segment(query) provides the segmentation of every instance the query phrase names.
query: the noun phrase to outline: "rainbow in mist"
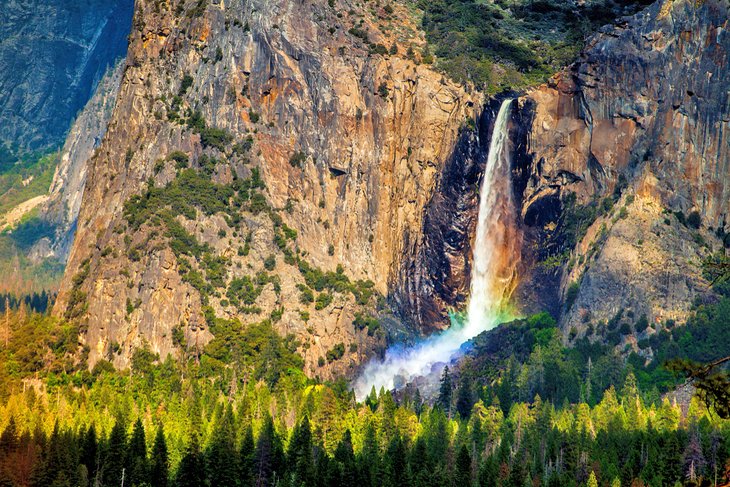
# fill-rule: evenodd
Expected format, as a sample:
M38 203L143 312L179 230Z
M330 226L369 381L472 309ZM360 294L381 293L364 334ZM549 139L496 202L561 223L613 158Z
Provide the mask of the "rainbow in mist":
M369 393L372 387L392 389L419 376L428 374L435 364L449 362L459 354L462 344L484 331L494 327L505 319L505 307L515 285L517 265L519 261L520 236L515 224L508 144L508 125L511 100L505 100L501 105L495 123L480 193L479 213L473 252L470 296L466 318L463 322L452 319L452 326L446 331L431 336L412 347L394 346L387 350L384 359L369 362L353 385L357 397L360 401Z

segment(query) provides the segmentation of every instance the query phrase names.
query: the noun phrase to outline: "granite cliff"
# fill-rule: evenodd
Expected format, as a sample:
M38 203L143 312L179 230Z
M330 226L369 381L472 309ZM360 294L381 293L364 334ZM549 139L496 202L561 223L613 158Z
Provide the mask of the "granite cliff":
M476 114L475 104L464 90L415 60L424 44L404 7L364 7L354 3L317 1L311 4L283 0L235 2L137 2L131 42L119 97L106 135L89 167L75 242L55 312L81 322L91 362L107 357L119 365L126 364L134 347L146 345L163 356L182 347L194 353L215 335L216 317L249 322L270 318L279 331L297 336L309 372L347 371L382 341L382 332L369 316L387 311L383 299L398 280L404 257L416 251L426 205L462 127ZM186 202L174 199L179 184L193 209L174 216L154 206L163 200L176 208ZM197 190L218 195L223 206L190 194ZM200 252L181 251L175 244L180 237ZM203 173L207 182L196 188Z
M653 333L669 322L682 322L695 299L712 299L699 265L704 257L726 245L730 202L730 99L728 93L730 43L727 1L696 2L667 0L658 2L633 17L628 17L593 37L576 63L546 84L520 97L515 107L515 118L524 135L514 135L526 150L515 154L515 192L520 196L522 221L532 237L527 243L534 262L529 262L520 292L523 304L534 309L560 296L563 308L555 309L568 339L617 326L622 321L628 322L638 337ZM622 340L636 348L636 338L626 335Z
M119 94L106 135L89 164L77 235L54 313L79 322L91 364L105 357L121 367L128 364L134 348L146 346L158 353L198 354L206 344L229 340L233 329L268 319L280 333L293 335L309 373L326 376L349 372L385 344L387 335L411 336L447 327L449 310L463 308L468 296L471 252L480 180L499 99L486 102L417 61L425 44L405 7L364 6L348 2L152 2L139 0ZM727 5L719 0L697 2L666 0L593 35L577 61L546 84L514 97L509 128L517 222L524 234L523 261L515 301L523 314L546 308L559 318L567 341L585 334L597 337L624 320L637 332L620 338L624 345L636 348L636 335L656 332L668 320L682 320L695 298L713 299L701 274L700 261L727 241L728 181Z

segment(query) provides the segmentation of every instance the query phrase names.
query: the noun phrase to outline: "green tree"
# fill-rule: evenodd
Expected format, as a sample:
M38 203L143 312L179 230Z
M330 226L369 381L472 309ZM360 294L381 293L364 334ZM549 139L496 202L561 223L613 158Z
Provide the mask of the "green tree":
M95 428L92 423L87 430L82 443L80 460L82 465L85 465L88 479L96 479L98 470L99 452L99 446Z
M452 383L450 374L448 366L445 366L442 374L440 383L439 394L437 402L441 407L446 414L450 415L452 396Z
M473 404L472 384L469 375L465 373L463 373L460 378L459 385L457 392L456 409L460 417L464 420L468 420L470 415Z
M598 484L597 479L595 474L592 470L587 481L587 487L598 487Z
M121 484L122 474L125 464L126 452L126 434L122 419L117 419L111 431L105 450L103 464L101 468L102 472L102 482L106 485L117 485Z
M236 436L234 423L235 423L232 407L229 403L223 413L218 419L206 456L208 472L210 477L210 481L212 485L225 485L233 487L238 486L239 476L239 472L237 464L237 459Z
M276 484L277 479L281 477L285 460L280 438L276 432L272 417L267 414L265 418L262 430L257 440L254 461L254 481L257 487L268 487Z
M458 452L456 460L456 485L466 487L472 484L471 457L467 446L462 444Z
M251 427L250 423L244 428L243 438L239 452L239 473L240 485L243 487L249 487L253 485L254 473L255 450L255 446L252 427Z
M205 466L205 462L199 446L197 435L193 434L191 439L180 462L175 479L175 487L199 487L205 485L206 481Z
M334 459L337 463L338 467L338 485L357 485L358 478L356 461L353 448L351 434L349 429L347 429L337 447L334 454Z
M163 425L161 424L157 430L153 446L151 460L150 481L153 486L157 486L166 487L169 482L169 459L167 445L165 437Z
M127 451L125 483L132 486L142 485L149 482L147 454L144 429L141 420L138 418L134 425L132 435L130 439Z
M287 466L292 477L292 481L297 484L308 485L312 483L313 468L312 435L308 417L305 415L298 425L294 428L287 453Z

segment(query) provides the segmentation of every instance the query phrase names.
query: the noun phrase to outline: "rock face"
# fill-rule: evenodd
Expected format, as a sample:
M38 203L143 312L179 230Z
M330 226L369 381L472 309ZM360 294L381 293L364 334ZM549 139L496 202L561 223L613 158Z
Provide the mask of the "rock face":
M397 286L404 263L418 252L426 204L430 201L446 160L452 153L461 127L476 113L469 95L430 69L406 58L407 48L423 45L404 7L394 4L394 12L347 2L268 0L187 3L138 0L126 68L109 130L89 166L77 233L55 312L82 321L91 364L103 356L123 367L133 347L146 344L163 356L178 349L172 337L181 326L189 349L212 339L210 314L250 322L271 316L278 331L297 335L310 373L344 372L359 362L378 340L378 334L353 326L354 312L374 313L374 299L357 299L345 292L335 292L330 304L325 299L315 307L300 300L304 283L302 263L348 276L350 281L371 279L373 290L386 297ZM124 211L125 201L153 187L161 190L176 178L175 162L167 156L181 150L198 173L210 167L210 177L217 185L239 188L237 181L262 179L268 210L255 212L252 205L234 217L197 210L197 215L174 215L175 221L205 248L206 259L225 261L221 279L203 297L187 266L210 278L210 264L180 256L154 217L135 229ZM262 280L253 304L243 312L227 299L232 283L265 270L273 280ZM325 354L342 343L346 351L322 366ZM217 143L210 128L222 129L233 138ZM283 228L297 231L289 240L279 238Z
M21 151L44 149L61 144L73 119L93 94L97 84L107 70L126 50L126 38L131 25L133 0L123 0L112 2L94 0L81 3L71 0L51 2L10 0L4 3L0 13L0 127L0 143L15 147Z
M467 299L478 190L498 99L478 110L478 100L411 58L423 43L403 6L365 8L351 1L301 3L290 0L172 3L138 0L126 67L109 129L89 166L77 235L54 313L81 323L91 363L105 357L125 367L135 346L147 346L158 353L196 353L219 332L216 316L238 324L271 319L278 331L296 336L309 373L326 376L349 371L383 344L383 336L362 317L388 314L370 293L380 294L417 334L445 327L449 308L462 309ZM683 318L696 294L706 289L697 262L720 244L730 207L728 69L727 6L719 0L700 2L666 0L595 35L578 62L546 84L516 99L510 123L514 195L524 236L522 278L515 295L524 312L547 308L560 317L567 339L589 333L604 322L645 317L650 323ZM692 229L685 218L695 211L702 224Z
M721 248L720 237L727 231L730 206L730 40L727 2L716 0L705 1L663 0L593 37L578 61L551 81L520 98L516 116L526 132L527 152L515 158L516 187L524 223L532 237L526 245L535 249L538 259L526 273L519 295L533 307L545 307L552 298L535 291L534 283L559 289L562 296L574 282L561 321L567 335L586 332L591 324L605 322L625 311L637 318L645 314L651 322L661 323L669 319L682 320L696 295L707 291L698 264L710 250ZM698 231L679 221L694 211L702 218Z
M103 138L116 102L124 66L123 62L110 69L100 82L93 97L89 100L74 122L66 138L46 202L40 209L40 217L56 225L56 236L53 241L39 242L30 252L40 259L52 256L66 262L73 241L86 178L87 164Z

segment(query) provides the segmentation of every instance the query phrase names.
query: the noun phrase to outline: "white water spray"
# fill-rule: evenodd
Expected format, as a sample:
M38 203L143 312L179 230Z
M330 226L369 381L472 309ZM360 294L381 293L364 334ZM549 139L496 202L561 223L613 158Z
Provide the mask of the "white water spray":
M462 344L480 333L497 325L507 300L513 289L519 249L519 236L514 223L509 152L505 150L508 140L508 124L511 99L503 102L496 118L480 193L479 213L473 252L470 297L467 317L465 323L453 323L452 327L442 333L432 336L410 348L395 346L388 349L382 361L374 360L367 364L363 372L353 385L358 400L364 399L372 387L391 389L415 378L429 373L433 365L450 361L458 354Z

